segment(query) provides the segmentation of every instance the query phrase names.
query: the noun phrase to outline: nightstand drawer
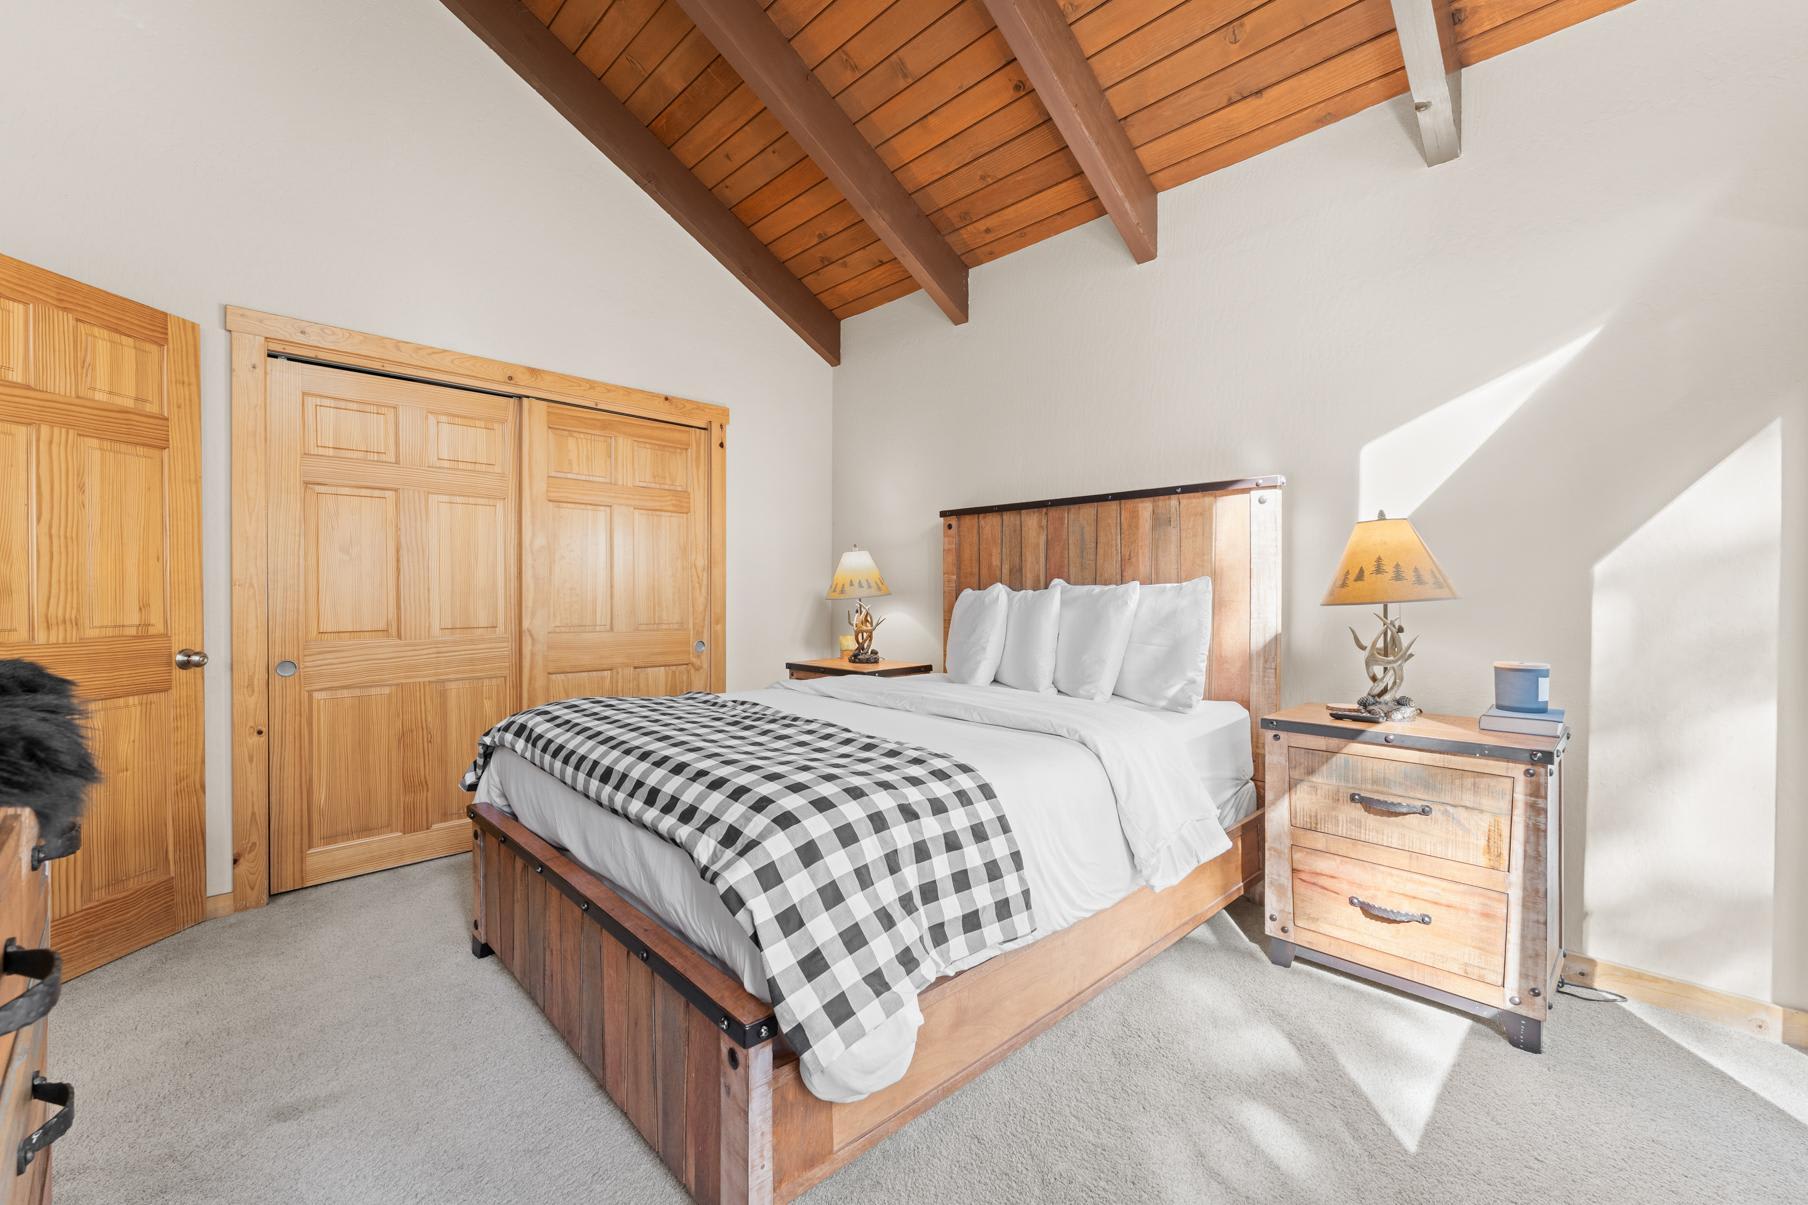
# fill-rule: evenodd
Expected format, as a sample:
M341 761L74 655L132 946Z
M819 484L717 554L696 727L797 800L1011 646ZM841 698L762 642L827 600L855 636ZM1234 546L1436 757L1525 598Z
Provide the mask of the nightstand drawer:
M1508 897L1498 892L1295 846L1292 850L1293 921L1299 930L1318 932L1491 985L1503 984Z
M1508 870L1514 780L1504 775L1295 746L1288 755L1290 817L1293 826L1503 871Z

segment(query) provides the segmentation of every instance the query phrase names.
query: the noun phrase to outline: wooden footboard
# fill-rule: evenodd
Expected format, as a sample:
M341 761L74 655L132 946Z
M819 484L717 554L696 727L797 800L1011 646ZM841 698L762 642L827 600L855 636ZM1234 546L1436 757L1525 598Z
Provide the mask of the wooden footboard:
M1244 894L1261 878L1263 837L1260 811L1231 830L1232 848L1166 892L1139 891L1113 907L1056 934L931 985L918 1000L925 1018L910 1071L899 1083L860 1102L830 1105L804 1088L796 1058L778 1037L769 1005L567 856L491 806L470 808L474 826L474 954L498 956L693 1198L728 1205L789 1199L823 1179Z

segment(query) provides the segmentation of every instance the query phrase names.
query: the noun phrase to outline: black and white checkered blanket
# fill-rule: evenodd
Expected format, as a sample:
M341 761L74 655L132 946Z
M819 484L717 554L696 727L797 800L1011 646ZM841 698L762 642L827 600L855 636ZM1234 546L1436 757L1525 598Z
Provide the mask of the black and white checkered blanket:
M611 811L683 848L764 956L771 1002L786 1040L813 1072L832 1062L855 1041L913 1002L917 992L966 957L1029 938L1034 927L1021 850L991 787L975 770L944 755L745 700L693 694L662 698L573 698L515 714L486 733L462 785L472 791L496 748L508 749Z

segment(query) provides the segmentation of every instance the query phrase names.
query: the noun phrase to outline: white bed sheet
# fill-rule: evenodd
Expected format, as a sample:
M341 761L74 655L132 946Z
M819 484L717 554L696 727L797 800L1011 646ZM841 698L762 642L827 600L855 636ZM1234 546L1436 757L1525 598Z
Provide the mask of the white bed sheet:
M991 783L1021 848L1039 937L1058 931L1121 900L1143 883L1122 830L1112 786L1098 757L1084 746L1064 737L880 707L778 687L730 696L930 748L973 766ZM760 953L681 849L611 813L507 750L497 750L478 787L477 798L510 812L534 833L567 851L734 975L752 995L769 999ZM1223 827L1228 828L1255 809L1248 713L1235 703L1207 701L1188 714L1164 711L1116 698L1100 702L1072 700L1074 707L1132 708L1171 730L1184 745ZM900 1079L910 1062L922 1018L914 1004L859 1041L817 1076L806 1073L806 1087L825 1100L856 1100ZM962 690L1020 693L1003 686L976 686Z

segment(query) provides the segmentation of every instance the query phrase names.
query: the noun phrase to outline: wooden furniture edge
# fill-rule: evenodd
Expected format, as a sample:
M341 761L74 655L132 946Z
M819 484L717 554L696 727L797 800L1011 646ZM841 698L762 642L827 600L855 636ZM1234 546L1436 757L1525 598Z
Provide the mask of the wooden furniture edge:
M893 677L933 672L933 663L921 661L882 661L870 667L857 666L841 658L791 660L784 663L784 668L789 672L801 672L818 676Z
M753 996L734 978L614 890L599 877L492 805L474 803L466 811L479 832L490 834L570 898L584 913L603 925L639 959L677 988L682 983L695 992L686 996L694 1006L708 1013L713 1024L745 1047L773 1040L777 1033L771 1006Z
M1261 730L1327 739L1343 745L1397 749L1475 759L1495 760L1544 766L1554 765L1567 748L1570 734L1567 728L1562 738L1554 741L1508 733L1481 733L1481 739L1454 739L1412 731L1417 722L1368 724L1333 720L1325 713L1316 718L1293 718L1291 712L1258 717ZM1324 708L1315 705L1312 709L1323 714Z
M262 337L273 351L321 357L345 364L404 374L423 373L431 383L458 384L514 395L531 395L607 411L706 429L730 421L727 407L449 350L393 338L229 305L225 309L225 326L232 333Z
M502 953L505 965L683 1184L701 1201L733 1203L787 1199L819 1182L1143 964L1251 889L1262 877L1262 811L1230 827L1231 847L1169 891L1210 890L1211 897L1120 959L1107 942L1108 957L1083 965L1084 986L929 1085L904 1083L849 1106L822 1102L803 1089L796 1060L775 1035L722 1031L723 1021L748 1020L768 1008L717 967L578 864L493 807L473 804L474 954ZM1073 959L1061 937L1087 927L1133 927L1149 910L1187 898L1142 890L1077 925L930 986L921 999L925 1006L966 1001L982 1008L1010 985L1010 972L1043 974L1041 961ZM642 996L625 1000L607 985L572 979L590 966L573 949L574 903L611 943L627 933L623 965L630 974L653 970L651 1004ZM838 1142L834 1133L837 1110L873 1111L875 1101L884 1111ZM720 1038L706 1064L691 1045L699 1028ZM673 1049L683 1065L662 1064L662 1054ZM919 1041L918 1059L935 1046ZM620 976L604 965L596 977ZM886 1092L901 1093L893 1109Z
M1636 1001L1736 1028L1760 1038L1808 1050L1808 1010L1798 1009L1595 958L1576 952L1565 952L1562 963L1562 979L1578 986L1617 993Z

